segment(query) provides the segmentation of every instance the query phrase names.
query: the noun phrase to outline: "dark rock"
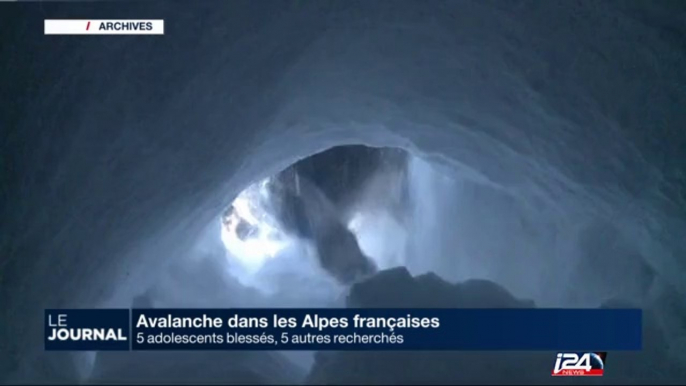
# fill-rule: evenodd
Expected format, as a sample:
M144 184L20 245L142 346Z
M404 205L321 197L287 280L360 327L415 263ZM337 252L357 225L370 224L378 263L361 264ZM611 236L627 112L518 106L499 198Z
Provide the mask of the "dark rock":
M321 352L316 354L315 363L306 381L311 384L549 384L556 353L550 352L366 352ZM498 284L485 280L472 280L457 284L448 283L432 273L414 277L403 267L380 272L351 288L346 305L353 308L378 307L525 308L535 306L532 301L518 299ZM684 366L668 358L667 343L651 314L646 312L644 328L645 350L640 352L609 352L604 378L582 379L583 383L594 384L649 384L658 380L664 383L677 383L684 378ZM554 379L556 384L579 384L579 378ZM602 307L631 307L627 303L612 300Z

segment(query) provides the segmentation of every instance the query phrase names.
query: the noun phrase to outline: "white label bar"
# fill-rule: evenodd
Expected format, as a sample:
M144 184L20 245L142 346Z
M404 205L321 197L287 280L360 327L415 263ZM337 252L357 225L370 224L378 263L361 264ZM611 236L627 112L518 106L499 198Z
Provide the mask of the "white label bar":
M53 19L44 21L45 35L164 35L164 20L85 20L58 20Z

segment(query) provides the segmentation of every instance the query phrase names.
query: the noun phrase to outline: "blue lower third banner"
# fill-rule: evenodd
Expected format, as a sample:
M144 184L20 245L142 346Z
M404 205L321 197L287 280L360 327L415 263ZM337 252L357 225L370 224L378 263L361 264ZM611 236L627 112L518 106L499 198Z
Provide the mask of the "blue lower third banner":
M46 310L45 343L46 350L516 350L595 351L638 350L642 349L642 311L637 309L161 309L99 310Z

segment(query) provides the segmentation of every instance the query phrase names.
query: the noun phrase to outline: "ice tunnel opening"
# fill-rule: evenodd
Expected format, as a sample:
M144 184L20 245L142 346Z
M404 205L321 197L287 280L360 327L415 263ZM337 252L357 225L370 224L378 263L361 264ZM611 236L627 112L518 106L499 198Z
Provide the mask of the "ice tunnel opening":
M379 270L407 265L408 229L416 205L413 201L413 164L423 161L408 150L394 147L377 147L365 145L338 145L299 160L269 177L254 182L241 191L221 214L221 237L232 274L243 284L269 292L275 292L274 281L284 277L289 270L309 273L310 277L324 278L332 288L343 289L352 283Z

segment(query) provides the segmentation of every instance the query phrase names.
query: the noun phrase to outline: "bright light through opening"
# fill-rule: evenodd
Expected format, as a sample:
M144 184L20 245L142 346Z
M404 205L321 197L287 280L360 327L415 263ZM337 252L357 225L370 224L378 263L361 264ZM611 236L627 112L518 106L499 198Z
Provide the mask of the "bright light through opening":
M271 182L267 179L261 182L252 185L239 194L232 204L222 217L222 231L221 238L226 248L231 255L242 264L244 268L253 273L257 272L268 260L274 258L291 243L291 239L280 229L276 220L270 214L270 198L267 186Z
M286 171L251 185L239 194L222 216L221 237L230 260L232 273L242 281L261 287L266 277L308 267L327 273L333 278L350 277L352 271L365 266L383 269L404 265L408 235L406 212L410 206L407 189L406 157L387 153L375 153L367 148L355 147L336 151L324 157L303 160ZM357 239L357 246L343 241L350 239L350 233ZM331 259L347 259L351 260L331 263ZM341 225L346 226L350 232L341 230ZM363 263L368 259L373 260L373 264Z
M398 266L404 265L404 248L407 235L405 230L399 223L387 210L377 210L365 213L361 212L355 212L348 222L348 227L357 238L361 250L374 261L380 269L386 269Z

